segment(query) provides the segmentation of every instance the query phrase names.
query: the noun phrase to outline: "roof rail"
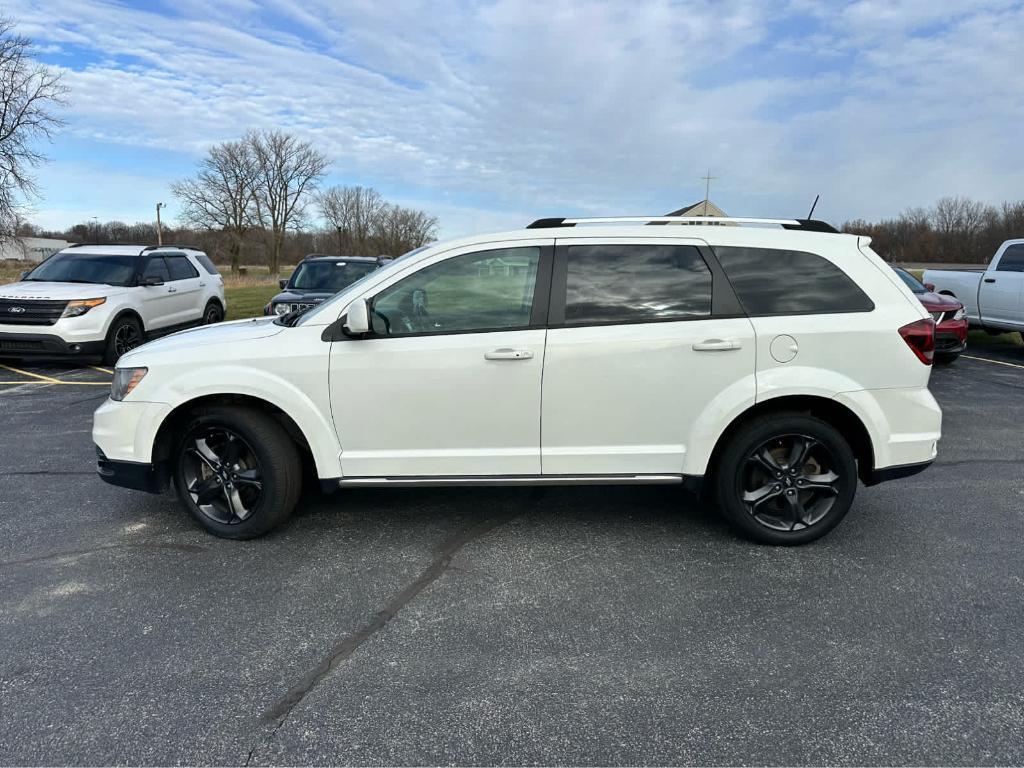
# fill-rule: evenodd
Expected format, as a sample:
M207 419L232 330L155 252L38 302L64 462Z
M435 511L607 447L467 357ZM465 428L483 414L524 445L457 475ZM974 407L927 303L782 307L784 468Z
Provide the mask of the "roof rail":
M837 233L836 229L824 221L808 219L780 219L737 217L717 217L705 216L695 217L673 216L618 216L612 217L562 218L544 218L536 220L526 227L529 229L565 227L573 227L579 224L610 224L614 223L659 224L681 223L686 224L720 223L780 225L785 229Z
M142 252L152 251L164 248L169 248L198 251L202 252L202 249L191 245L177 244L165 244L163 245L153 245L147 246L142 249Z

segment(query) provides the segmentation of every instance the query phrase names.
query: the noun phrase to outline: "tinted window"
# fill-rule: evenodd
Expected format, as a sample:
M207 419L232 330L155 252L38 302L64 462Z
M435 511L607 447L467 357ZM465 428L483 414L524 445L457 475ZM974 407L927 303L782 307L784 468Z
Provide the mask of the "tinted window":
M1000 259L996 271L1003 271L1024 272L1024 244L1016 244L1007 247Z
M202 253L196 253L194 255L196 259L202 266L206 272L212 275L217 275L218 271L216 267L206 254Z
M925 294L927 291L923 284L912 275L904 270L895 267L894 270L911 291L916 294Z
M424 268L377 295L373 302L373 328L379 334L435 333L463 331L500 330L527 327L530 322L540 251L539 247L526 247L473 253L455 257Z
M853 312L870 311L874 308L870 299L844 272L825 258L807 252L760 248L716 247L715 252L746 312L751 315L762 315Z
M712 277L698 250L692 245L624 245L569 246L568 253L567 291L565 314L565 324L610 323L684 319L711 315Z
M170 281L170 275L164 260L162 257L153 257L149 259L143 274L143 280L152 277L156 277L166 282Z
M198 272L185 256L179 255L164 256L172 280L180 280L198 277Z
M75 251L57 254L35 268L27 277L28 281L70 282L124 286L131 284L134 279L138 260L138 256L75 253Z
M317 261L305 261L299 264L290 280L289 287L298 290L312 290L336 293L378 268L375 262L356 262L316 260Z

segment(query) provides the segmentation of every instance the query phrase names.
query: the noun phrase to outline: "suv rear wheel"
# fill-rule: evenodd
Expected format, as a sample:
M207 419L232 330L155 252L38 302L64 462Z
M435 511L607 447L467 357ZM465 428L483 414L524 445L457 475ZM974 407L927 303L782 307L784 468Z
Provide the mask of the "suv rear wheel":
M842 520L852 505L857 483L857 466L853 451L840 433L827 422L804 414L791 413L768 415L753 419L730 438L722 453L716 471L715 490L719 507L730 524L745 537L764 543L790 545L809 543L826 534Z
M282 426L268 415L258 410L244 407L211 407L194 412L188 421L177 446L174 474L174 486L179 498L193 517L209 532L225 538L248 539L263 535L285 521L294 509L300 493L302 481L301 464L295 444Z
M206 306L204 311L203 322L204 325L209 325L221 322L224 318L224 312L220 304L216 301L211 300Z

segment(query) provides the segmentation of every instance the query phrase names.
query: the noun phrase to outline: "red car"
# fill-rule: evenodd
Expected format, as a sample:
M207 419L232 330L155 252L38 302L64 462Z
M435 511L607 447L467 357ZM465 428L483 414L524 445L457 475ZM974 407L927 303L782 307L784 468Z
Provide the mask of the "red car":
M935 293L904 269L893 266L895 271L917 297L936 322L935 341L935 362L946 364L953 362L966 348L968 325L965 311L961 302L951 296Z

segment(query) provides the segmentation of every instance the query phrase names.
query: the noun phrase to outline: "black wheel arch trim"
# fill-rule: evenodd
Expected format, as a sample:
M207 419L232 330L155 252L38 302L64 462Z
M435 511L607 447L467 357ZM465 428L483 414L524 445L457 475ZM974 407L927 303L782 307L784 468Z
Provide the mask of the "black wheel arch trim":
M876 469L872 469L864 480L865 486L872 486L880 483L904 478L916 475L926 470L934 463L934 459L930 459L922 462L898 465Z

